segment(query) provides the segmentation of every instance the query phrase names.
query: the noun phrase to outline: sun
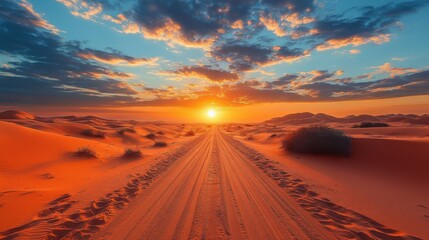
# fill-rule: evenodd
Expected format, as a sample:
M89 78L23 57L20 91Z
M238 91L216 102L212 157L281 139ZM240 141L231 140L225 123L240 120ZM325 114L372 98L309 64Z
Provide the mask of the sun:
M214 118L216 115L216 111L213 109L209 109L207 112L207 116L210 118Z

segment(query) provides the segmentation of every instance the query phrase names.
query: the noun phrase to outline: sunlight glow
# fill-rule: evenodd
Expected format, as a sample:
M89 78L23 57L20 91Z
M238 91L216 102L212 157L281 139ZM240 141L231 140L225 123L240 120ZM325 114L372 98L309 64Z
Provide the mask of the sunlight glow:
M209 109L207 112L207 116L211 118L214 118L216 115L216 111L212 109Z

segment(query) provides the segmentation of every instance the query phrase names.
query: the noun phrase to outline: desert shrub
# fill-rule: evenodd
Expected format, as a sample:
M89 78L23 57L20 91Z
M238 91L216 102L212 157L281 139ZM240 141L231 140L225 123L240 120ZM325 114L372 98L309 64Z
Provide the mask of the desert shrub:
M282 143L282 147L292 152L306 153L319 154L328 154L348 156L351 151L351 139L342 132L342 131L327 127L323 126L314 126L308 127L301 128L291 133L284 139Z
M132 133L136 133L136 130L132 128L125 128L117 130L117 133L121 135L125 134L127 132Z
M162 131L158 131L157 134L162 135L166 134Z
M390 126L386 123L380 122L360 122L362 123L353 126L352 128L363 128L380 127L388 127Z
M158 141L154 143L153 147L166 147L167 145L167 143L163 141Z
M195 134L196 133L192 130L190 130L186 132L185 135L186 136L194 136Z
M154 133L150 133L145 136L145 137L149 139L155 139L156 135Z
M138 158L142 156L142 153L140 149L130 149L130 148L125 150L122 156L124 158Z
M97 155L95 151L88 147L80 147L74 154L79 157L92 158L97 158Z
M99 138L105 138L105 134L104 132L92 129L86 129L84 130L80 133L84 136Z
M274 138L278 137L278 134L274 133L270 135L269 138Z

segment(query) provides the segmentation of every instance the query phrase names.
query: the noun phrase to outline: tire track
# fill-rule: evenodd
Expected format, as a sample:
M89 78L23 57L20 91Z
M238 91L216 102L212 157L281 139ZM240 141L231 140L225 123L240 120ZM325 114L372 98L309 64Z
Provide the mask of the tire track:
M162 158L158 157L159 162L149 168L145 174L138 174L133 178L123 187L115 190L96 200L92 201L89 206L67 215L65 213L70 207L76 203L70 194L65 194L49 203L46 209L42 210L33 220L20 226L16 227L0 232L1 239L13 239L17 238L30 239L88 239L95 233L99 231L116 212L124 208L139 194L145 189L149 188L152 184L160 175L165 173L173 164L193 148L194 144L200 142L204 136L201 136L181 147L176 151Z
M274 162L265 157L253 149L249 148L240 142L225 134L225 139L232 145L242 153L247 156L250 161L261 170L281 187L285 189L289 196L293 197L304 210L310 213L312 217L316 219L327 229L334 234L338 235L342 239L379 239L384 240L388 239L397 240L421 240L420 238L409 235L404 232L390 228L364 215L352 210L334 203L328 199L309 189L309 186L302 180L294 177L282 170L274 166Z

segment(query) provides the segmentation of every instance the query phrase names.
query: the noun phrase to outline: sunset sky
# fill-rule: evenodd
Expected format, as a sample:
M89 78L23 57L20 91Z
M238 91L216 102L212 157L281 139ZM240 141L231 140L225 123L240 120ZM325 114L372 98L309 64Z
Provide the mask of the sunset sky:
M216 109L217 117L223 121L258 121L288 113L308 111L342 115L364 113L376 114L393 113L428 113L429 103L429 0L402 1L294 0L127 0L123 1L105 0L0 0L0 110L19 109L41 114L92 114L118 118L152 120L198 121L205 119L208 109Z

